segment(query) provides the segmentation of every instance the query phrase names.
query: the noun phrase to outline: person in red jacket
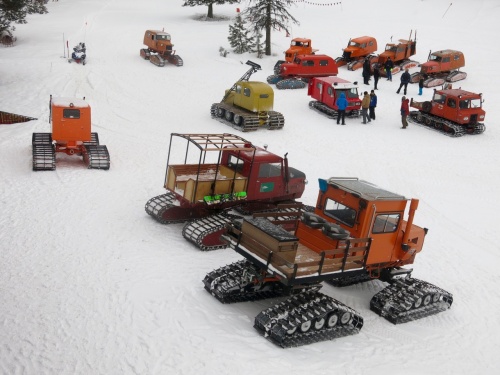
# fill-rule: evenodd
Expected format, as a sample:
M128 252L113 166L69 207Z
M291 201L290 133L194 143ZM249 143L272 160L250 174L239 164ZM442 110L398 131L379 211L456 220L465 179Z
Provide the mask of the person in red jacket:
M404 95L402 98L401 109L400 107L402 122L402 129L406 129L407 125L408 127L407 117L409 114L409 101Z

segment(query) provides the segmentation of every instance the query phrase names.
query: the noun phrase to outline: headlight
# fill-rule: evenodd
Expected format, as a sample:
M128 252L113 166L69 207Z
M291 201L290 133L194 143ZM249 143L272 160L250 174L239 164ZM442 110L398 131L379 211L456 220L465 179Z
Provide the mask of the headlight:
M484 115L480 115L479 117L480 119L484 119L485 116Z

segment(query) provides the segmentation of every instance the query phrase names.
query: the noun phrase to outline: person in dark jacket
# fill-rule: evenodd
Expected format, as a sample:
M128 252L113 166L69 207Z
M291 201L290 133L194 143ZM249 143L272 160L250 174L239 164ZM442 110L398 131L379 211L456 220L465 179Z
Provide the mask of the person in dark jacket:
M394 68L394 64L391 58L389 56L388 58L384 65L385 73L386 71L387 80L392 81L392 69Z
M407 125L408 127L407 117L409 114L409 101L404 95L402 98L401 108L400 108L402 123L402 129L406 129Z
M404 87L404 95L408 94L407 93L407 87L411 80L411 76L408 69L407 68L403 74L402 74L401 78L401 82L398 90L397 91L398 95L399 94L402 87Z
M380 70L379 72L380 67L379 64L375 64L373 73L374 83L374 90L378 90L378 88L377 87L380 75Z
M375 109L377 105L377 97L374 91L375 90L371 90L370 96L369 113L369 117L374 120L375 120Z
M365 58L363 65L363 69L362 74L364 80L364 84L369 86L369 82L371 74L371 70L370 63L368 58Z
M419 81L419 91L418 95L422 95L422 93L424 85L424 81L425 79L424 75L421 75Z

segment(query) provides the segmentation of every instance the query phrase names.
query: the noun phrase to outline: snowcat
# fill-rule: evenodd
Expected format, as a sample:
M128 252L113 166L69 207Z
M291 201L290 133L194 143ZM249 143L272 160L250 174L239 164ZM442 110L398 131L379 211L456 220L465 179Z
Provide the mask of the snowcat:
M429 88L438 86L442 86L446 82L454 82L465 79L467 77L467 73L459 70L465 66L465 59L462 52L454 50L441 50L433 53L429 52L428 61L420 65L421 71L411 74L411 82L415 83L419 82L420 78L424 77L423 86Z
M276 84L277 89L298 89L306 87L307 83L311 78L316 77L336 76L338 73L338 67L334 59L326 55L297 55L292 62L286 62L280 65L278 73L267 77L267 82L270 84Z
M174 46L171 42L171 35L163 31L153 30L146 30L144 36L143 43L147 48L140 49L140 55L143 59L148 60L153 64L160 67L164 67L166 62L178 66L183 66L183 61L181 57L175 54Z
M350 39L347 47L343 51L343 55L335 59L336 62L339 67L346 65L348 69L353 71L358 69L362 67L364 62L367 57L371 63L376 61L376 56L372 54L377 50L377 42L375 38L368 36L363 36L356 38Z
M164 187L168 191L149 200L145 207L146 212L159 222L165 224L186 222L182 232L183 236L202 250L213 250L227 247L226 243L220 240L220 236L225 226L232 218L251 214L270 218L276 223L287 229L293 229L297 222L297 217L302 209L302 203L298 202L305 188L306 178L304 173L288 165L287 155L283 158L255 145L239 136L228 134L185 134L171 133ZM185 145L185 152L178 152L180 145ZM239 213L230 210L237 208Z
M361 106L361 99L359 98L357 82L352 83L341 78L333 76L334 77L314 77L309 81L308 90L308 95L315 100L309 101L309 108L313 109L325 115L330 118L335 119L338 117L338 109L336 102L341 93L344 93L348 103L346 110L346 116L351 117L359 117Z
M298 346L359 333L365 321L360 314L345 304L319 291L322 281L329 282L336 286L344 286L376 279L389 284L373 296L370 303L371 310L395 324L407 322L445 311L451 306L454 297L448 292L427 282L411 277L412 269L403 267L413 263L417 254L421 252L428 229L412 224L419 200L409 199L357 178L334 177L327 180L319 179L319 194L314 212L304 211L295 231L291 233L262 218L248 219L237 219L227 224L227 231L223 236L230 246L246 259L225 266L208 273L203 281L205 289L222 303L249 301L286 295L292 296L262 311L256 316L254 327L268 339L281 347ZM407 208L408 217L403 219Z
M212 117L227 125L244 132L257 130L258 128L263 127L274 130L283 128L285 120L282 114L273 110L274 100L274 92L271 86L263 82L249 81L252 74L261 69L261 66L251 61L245 63L251 67L230 89L226 90L225 94L221 102L212 104L210 112Z
M433 96L431 101L418 102L411 99L410 106L418 111L411 111L409 118L412 122L424 125L429 128L436 130L452 137L459 137L468 134L482 134L485 130L484 120L485 118L485 112L482 107L483 100L481 92L479 94L460 89L453 89L449 83L447 87L440 90L434 90Z
M110 157L106 146L99 144L98 132L91 132L91 110L90 106L84 99L72 98L52 98L51 95L49 104L50 110L50 117L52 125L52 133L33 133L32 138L32 163L34 171L49 170L55 170L56 166L56 153L64 153L71 156L81 156L89 168L109 170L110 166Z
M319 49L313 49L311 39L305 38L293 38L288 49L285 53L285 60L280 60L275 64L274 68L275 74L279 74L279 68L283 62L293 62L294 58L298 55L306 55L315 54Z
M416 54L416 33L414 38L412 41L412 31L408 40L401 39L396 43L390 43L386 44L385 51L380 54L377 58L371 60L372 69L379 69L381 76L386 77L386 72L384 66L389 57L393 60L394 66L392 70L392 74L396 74L407 69L416 68L420 63L409 59L412 56Z

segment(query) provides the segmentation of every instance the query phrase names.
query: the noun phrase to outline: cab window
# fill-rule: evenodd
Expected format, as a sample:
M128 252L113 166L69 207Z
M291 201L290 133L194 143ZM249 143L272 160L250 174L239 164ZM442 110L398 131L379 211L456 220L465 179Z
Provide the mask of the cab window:
M349 227L353 227L355 223L356 215L356 210L346 206L343 204L332 199L328 198L324 209L324 213L328 216L333 218L349 226Z
M397 229L400 218L399 212L394 214L380 214L376 216L373 226L372 231L373 234L382 233L391 233L396 231Z
M264 178L267 177L277 177L281 176L281 164L279 163L265 163L260 165L259 169L259 173L258 177Z
M243 170L244 162L243 160L233 155L230 155L228 159L228 167L237 172L241 172Z
M75 119L79 119L80 117L80 110L78 109L63 109L63 118Z

